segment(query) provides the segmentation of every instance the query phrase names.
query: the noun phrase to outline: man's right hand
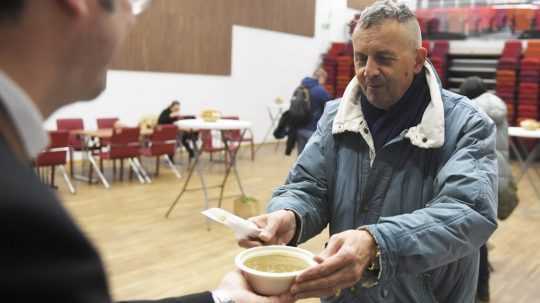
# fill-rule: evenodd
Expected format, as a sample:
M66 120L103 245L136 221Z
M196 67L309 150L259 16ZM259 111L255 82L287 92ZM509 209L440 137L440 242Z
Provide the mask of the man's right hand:
M249 220L255 223L262 230L258 237L259 238L254 238L240 239L238 243L241 247L247 248L266 245L286 245L293 239L296 228L296 221L294 212L289 210L280 210L271 213L251 218Z

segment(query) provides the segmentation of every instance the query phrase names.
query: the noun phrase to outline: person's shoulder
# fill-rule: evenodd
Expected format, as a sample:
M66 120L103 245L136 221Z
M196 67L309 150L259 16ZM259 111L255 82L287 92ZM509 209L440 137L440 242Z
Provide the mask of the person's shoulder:
M448 90L443 89L441 95L443 100L443 104L445 113L445 118L447 119L460 121L460 123L464 121L476 122L480 122L488 124L492 123L491 119L489 118L483 110L478 107L478 105L473 102L468 98L462 95L453 92Z
M331 133L332 127L333 122L338 110L341 99L341 98L337 99L336 99L326 102L323 114L319 121L319 125L325 130L325 132Z
M335 116L338 110L340 102L341 102L341 98L337 98L339 99L334 99L327 102L325 106L324 114L329 118L333 119Z
M327 90L324 85L320 85L320 84L315 87L318 91L319 91L329 95L328 91Z

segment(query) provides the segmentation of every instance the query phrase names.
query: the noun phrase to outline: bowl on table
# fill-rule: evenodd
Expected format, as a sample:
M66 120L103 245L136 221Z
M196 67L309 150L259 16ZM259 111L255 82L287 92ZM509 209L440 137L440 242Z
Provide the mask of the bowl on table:
M219 120L221 116L221 114L219 111L215 110L204 110L203 112L202 110L201 116L202 120L206 122L215 122Z
M244 274L248 282L255 292L267 296L279 295L289 290L296 276L306 269L317 264L314 259L314 255L308 251L297 247L281 246L275 245L273 246L265 246L252 248L239 253L236 257L235 261L236 265Z

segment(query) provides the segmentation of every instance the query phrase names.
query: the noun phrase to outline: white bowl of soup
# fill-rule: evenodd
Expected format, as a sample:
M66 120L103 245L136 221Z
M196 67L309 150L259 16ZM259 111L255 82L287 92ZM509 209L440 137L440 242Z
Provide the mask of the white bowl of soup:
M301 248L275 245L276 246L269 246L257 247L246 250L237 255L235 261L236 265L245 275L248 282L255 292L262 295L271 296L281 294L289 290L296 276L309 267L317 264L314 260L314 255L310 252Z

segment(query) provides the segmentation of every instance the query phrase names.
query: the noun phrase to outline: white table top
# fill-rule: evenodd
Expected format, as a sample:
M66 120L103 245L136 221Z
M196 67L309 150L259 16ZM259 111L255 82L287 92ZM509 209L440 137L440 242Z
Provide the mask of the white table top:
M247 129L251 127L252 123L248 121L238 120L219 119L215 122L207 122L199 118L197 119L189 119L176 121L175 124L181 129L207 130L232 130Z
M527 130L521 127L509 127L508 131L510 136L514 137L531 138L536 139L540 139L540 130L537 130L533 131Z

